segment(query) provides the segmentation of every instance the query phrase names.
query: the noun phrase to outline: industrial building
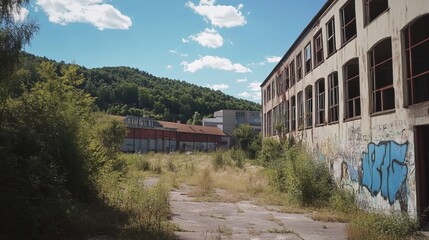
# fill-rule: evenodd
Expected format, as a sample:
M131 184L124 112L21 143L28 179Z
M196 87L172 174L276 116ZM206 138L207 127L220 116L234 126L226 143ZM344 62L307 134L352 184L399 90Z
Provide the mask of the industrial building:
M127 128L127 133L122 150L126 152L137 152L144 153L152 151L155 152L193 151L213 151L219 148L226 147L226 143L221 140L225 135L221 130L215 127L209 127L161 121L145 117L126 116L123 120Z
M261 112L259 111L230 110L223 109L225 110L216 111L213 118L203 118L203 126L209 126L216 127L222 130L226 135L231 135L235 129L239 126L243 124L248 124L256 131L261 132Z
M263 137L284 136L306 143L317 158L326 162L339 184L355 193L359 205L365 208L386 211L398 211L407 212L412 215L423 214L429 206L429 4L429 0L328 0L295 41L276 66L261 85L263 112Z

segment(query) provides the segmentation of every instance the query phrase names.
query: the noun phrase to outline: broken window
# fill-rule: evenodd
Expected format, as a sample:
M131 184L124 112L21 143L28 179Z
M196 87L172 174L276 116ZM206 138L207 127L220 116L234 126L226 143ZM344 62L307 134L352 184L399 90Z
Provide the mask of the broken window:
M296 100L295 96L292 96L291 99L291 115L290 113L291 117L291 131L295 131L296 129Z
M301 52L297 55L296 60L296 68L297 78L297 82L301 80L303 76L302 71L302 54Z
M324 60L322 36L322 31L320 30L315 36L313 41L314 47L314 65L315 67L322 63Z
M341 8L340 13L341 20L342 38L342 43L344 44L356 36L357 31L356 28L356 19L355 6L355 2L354 0L350 0Z
M326 24L327 42L327 53L328 57L333 54L336 50L335 33L335 24L334 17L332 17L332 19Z
M407 75L408 102L410 105L426 101L429 101L429 63L428 59L429 53L429 14L420 18L409 26L404 30L405 40L406 61Z
M324 124L325 122L325 83L323 78L321 79L319 79L316 83L316 123L317 125Z
M305 47L304 52L305 69L305 72L306 74L311 71L312 67L311 54L311 43L307 43L309 44Z
M304 109L303 96L303 92L301 91L297 94L297 98L298 116L298 129L303 129L304 127Z
M291 85L292 87L295 83L295 64L293 60L292 61L289 65L290 73L290 79Z
M392 55L392 50L391 39L389 38L382 41L372 48L372 49L369 53L370 73L370 77L372 96L372 113L391 109L394 109L395 105L395 97L393 85Z
M289 132L290 127L289 123L290 123L289 101L286 101L284 105L285 119L285 132Z
M358 58L354 58L344 65L344 71L345 93L345 118L352 118L360 116L361 112L360 99L360 90L359 75L359 71Z
M338 72L334 72L327 76L329 77L328 78L329 91L328 102L329 107L328 120L330 122L335 122L339 120L339 97L338 76Z
M365 23L368 24L374 20L377 17L383 13L388 9L388 0L364 0L365 2Z
M313 113L312 100L313 96L312 91L312 86L310 85L305 88L305 126L307 127L311 127L313 118L312 119Z

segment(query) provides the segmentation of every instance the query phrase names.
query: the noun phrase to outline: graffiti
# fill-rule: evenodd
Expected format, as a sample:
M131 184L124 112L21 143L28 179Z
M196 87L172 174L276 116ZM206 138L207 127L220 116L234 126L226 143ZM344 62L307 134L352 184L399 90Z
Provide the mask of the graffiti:
M362 185L366 187L370 191L372 196L377 196L381 191L381 195L386 201L387 199L392 206L396 199L397 194L407 177L408 171L406 160L406 155L408 148L408 143L400 144L393 141L383 141L377 145L369 142L367 152L363 154L362 165Z

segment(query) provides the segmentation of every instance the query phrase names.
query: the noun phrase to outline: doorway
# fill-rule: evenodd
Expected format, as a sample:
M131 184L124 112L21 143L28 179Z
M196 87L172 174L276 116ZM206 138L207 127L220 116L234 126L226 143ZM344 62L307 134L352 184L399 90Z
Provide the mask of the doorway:
M416 132L415 139L416 172L417 182L417 206L419 215L421 215L423 221L428 222L429 220L429 157L429 124L424 126L419 126L415 128Z

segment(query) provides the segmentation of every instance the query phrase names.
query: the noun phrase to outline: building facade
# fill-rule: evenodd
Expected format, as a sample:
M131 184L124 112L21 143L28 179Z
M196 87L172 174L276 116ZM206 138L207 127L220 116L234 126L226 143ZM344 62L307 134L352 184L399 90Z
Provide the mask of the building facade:
M213 127L208 127L161 121L154 120L154 119L132 116L126 116L123 120L127 127L127 133L122 150L126 152L137 152L144 153L152 151L155 152L193 151L213 151L226 144L221 140L225 135L220 129Z
M355 193L358 202L362 207L387 211L403 211L414 215L423 213L429 205L429 20L429 0L328 0L304 30L261 85L263 112L263 137L280 136L280 129L288 137L293 137L306 143L320 160L326 161L335 177L343 187L348 188Z
M203 126L209 126L216 127L222 130L226 135L231 135L236 128L240 125L245 124L249 124L256 131L261 132L261 122L262 124L261 116L261 112L257 111L228 110L221 110L214 113L214 118L204 118L202 122L203 122Z

